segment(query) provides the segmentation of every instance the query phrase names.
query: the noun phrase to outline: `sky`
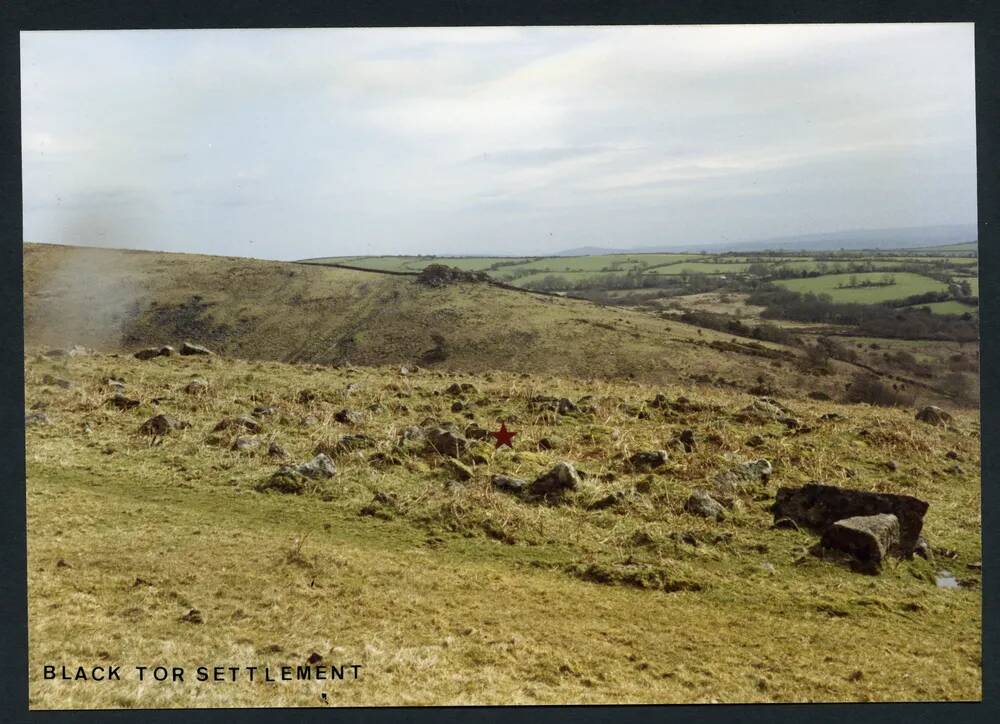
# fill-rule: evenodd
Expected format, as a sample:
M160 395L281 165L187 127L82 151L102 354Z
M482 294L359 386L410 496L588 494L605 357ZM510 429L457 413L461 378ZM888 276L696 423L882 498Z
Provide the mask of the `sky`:
M667 26L23 32L21 36L22 147L25 241L287 259L368 254L545 254L587 245L614 248L722 243L843 230L976 223L974 53L972 24L903 24L891 25Z

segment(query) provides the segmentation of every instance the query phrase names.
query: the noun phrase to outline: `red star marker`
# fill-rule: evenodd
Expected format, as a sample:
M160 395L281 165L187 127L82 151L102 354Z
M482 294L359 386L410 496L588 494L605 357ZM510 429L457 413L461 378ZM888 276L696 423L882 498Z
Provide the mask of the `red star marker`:
M514 437L517 433L508 431L504 423L502 421L500 431L488 433L496 439L496 449L498 449L502 446L505 445L511 448L513 447L511 443Z

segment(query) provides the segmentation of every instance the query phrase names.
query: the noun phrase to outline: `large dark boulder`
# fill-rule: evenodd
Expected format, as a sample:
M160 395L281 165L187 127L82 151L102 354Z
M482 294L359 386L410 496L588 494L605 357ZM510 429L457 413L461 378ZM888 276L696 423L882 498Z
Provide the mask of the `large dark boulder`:
M783 487L778 489L772 511L776 523L785 519L822 534L836 522L849 518L882 514L891 514L897 517L900 529L898 546L891 552L904 557L911 556L921 532L923 519L930 504L913 496L870 492L814 483L810 483L802 487L794 488Z

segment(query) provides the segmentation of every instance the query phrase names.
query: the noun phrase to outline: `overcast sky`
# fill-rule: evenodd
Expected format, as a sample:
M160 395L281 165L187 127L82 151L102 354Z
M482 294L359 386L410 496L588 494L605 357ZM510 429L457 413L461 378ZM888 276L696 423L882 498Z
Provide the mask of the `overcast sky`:
M757 26L41 32L22 33L22 122L25 240L291 259L332 255L434 253L544 254L586 245L617 247L721 242L850 229L976 223L976 181L973 25Z

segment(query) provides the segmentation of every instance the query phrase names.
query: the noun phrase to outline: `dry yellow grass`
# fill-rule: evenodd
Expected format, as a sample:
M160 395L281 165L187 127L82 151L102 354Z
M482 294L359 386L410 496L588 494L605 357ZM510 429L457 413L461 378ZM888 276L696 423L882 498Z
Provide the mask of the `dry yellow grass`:
M933 545L956 552L939 564L974 585L979 575L966 566L981 558L978 419L959 410L953 428L935 428L913 420L913 411L795 400L787 402L811 432L795 434L778 424L747 426L731 416L753 398L744 393L703 387L579 380L488 371L475 375L426 371L402 376L395 367L333 368L214 358L167 358L141 362L124 355L44 359L31 354L26 361L26 404L43 408L51 422L27 429L30 704L33 708L299 706L342 705L977 700L981 692L981 603L978 585L943 591L927 579L934 569L922 559L891 563L880 577L863 576L802 554L816 538L805 532L772 529L767 507L776 487L816 480L863 489L910 493L931 502L924 530ZM256 405L274 406L260 437L279 441L296 463L308 459L317 443L360 431L373 439L373 447L340 456L326 495L262 494L254 490L278 465L258 448L241 454L205 441L219 418L247 413ZM518 434L514 451L477 447L484 458L465 487L452 487L441 460L394 447L399 431L426 418L470 422L443 391L454 381L476 384L469 414L485 428L505 419ZM608 510L529 504L490 489L493 472L530 478L563 459L585 470L597 496L621 490L625 501ZM732 461L763 456L776 470L770 485L719 524L691 517L681 510L688 492ZM325 663L363 665L360 679L335 682L201 683L189 679L194 666L300 665L315 651ZM672 593L590 583L572 574L579 565L611 566L632 559L702 588ZM628 472L620 458L638 450L662 448L685 427L694 430L699 445L690 454L672 446L668 467L655 474ZM122 664L123 682L42 681L44 664ZM153 445L134 431L158 409L193 424ZM528 400L536 394L591 398L589 414L562 416L534 409ZM134 681L132 666L161 664L188 668L184 685ZM703 406L690 412L635 414L659 391ZM141 406L125 412L106 406L108 377L121 377ZM399 502L382 518L358 515L378 490ZM345 407L365 414L356 428L335 422L334 413ZM190 397L181 390L193 375L208 380L208 394ZM367 458L399 451L401 464L377 467ZM203 624L179 621L192 607L202 612ZM73 382L69 390L43 382L46 374ZM299 404L296 393L308 387L318 399ZM957 453L961 472L949 472L948 450ZM535 446L542 437L558 438L550 451ZM765 437L762 448L745 445L752 433ZM825 412L839 412L841 421L819 420Z

